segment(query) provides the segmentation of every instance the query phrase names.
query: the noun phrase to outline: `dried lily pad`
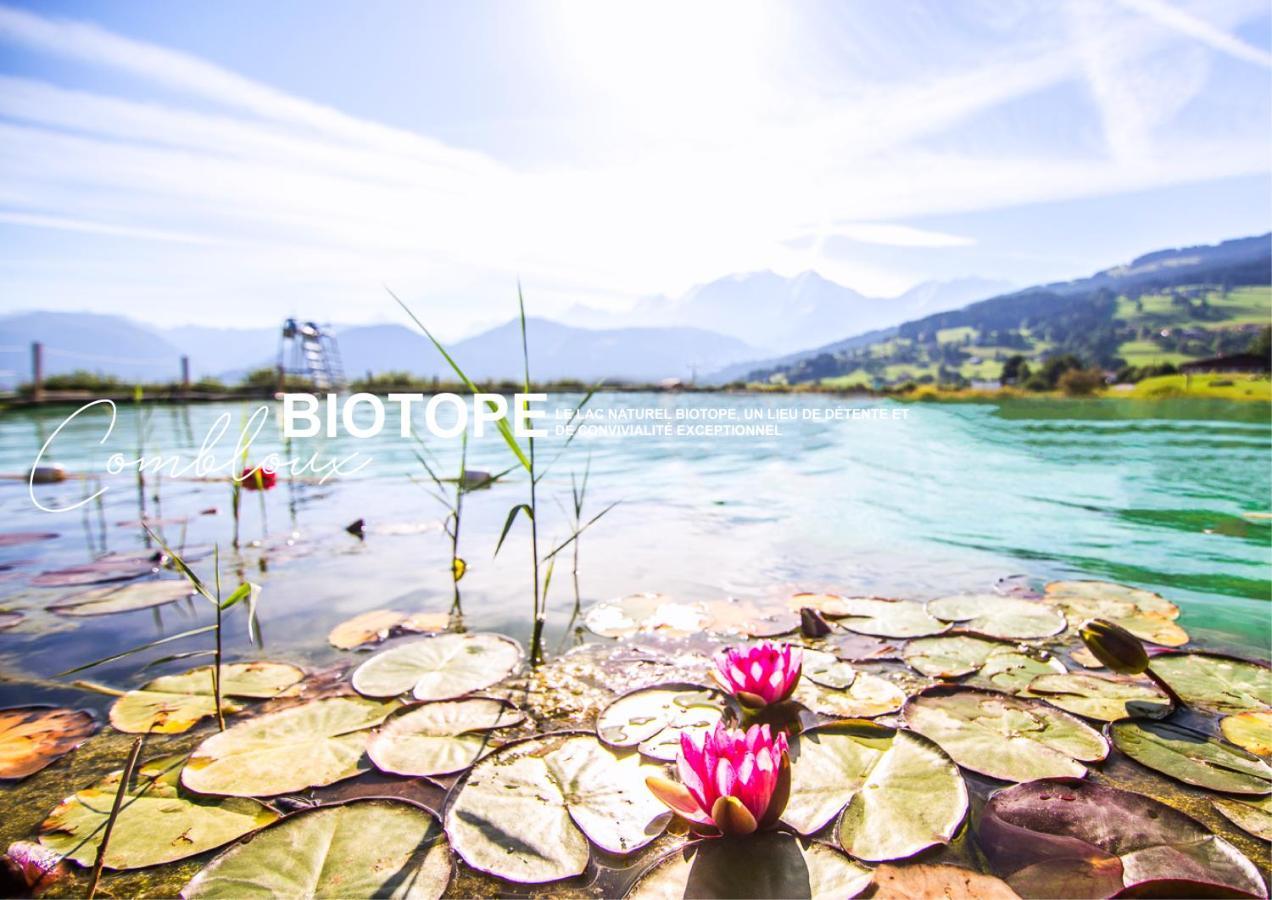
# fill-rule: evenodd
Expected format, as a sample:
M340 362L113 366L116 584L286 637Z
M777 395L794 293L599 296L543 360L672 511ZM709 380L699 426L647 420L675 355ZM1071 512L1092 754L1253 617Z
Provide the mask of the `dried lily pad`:
M423 633L444 631L449 626L449 615L445 613L419 613L410 615L396 610L374 610L360 614L337 625L328 635L328 643L339 649L353 649L366 645L379 643L397 632Z
M833 654L817 650L805 648L802 652L802 676L810 681L823 687L838 689L845 689L851 686L857 675L856 671L851 664L838 658Z
M753 602L731 598L724 600L713 601L703 604L710 621L706 629L715 634L738 635L755 638L767 638L790 633L801 626L798 614L784 608L764 608Z
M387 698L411 691L418 700L452 699L490 686L503 679L521 664L521 649L517 642L496 634L444 634L405 644L377 654L356 669L351 679L354 689L365 696Z
M1211 802L1218 812L1242 830L1262 840L1272 842L1272 796L1256 799L1214 798Z
M617 600L600 603L589 609L584 618L584 626L597 635L614 638L628 637L638 633L655 633L667 636L685 636L698 633L711 625L712 618L703 604L689 604L673 601L664 595L655 593L638 593Z
M471 698L462 700L433 702L406 708L386 721L371 738L366 751L378 770L390 773L409 776L434 776L462 771L494 748L489 731L522 723L524 715L512 704L494 698Z
M947 597L932 601L927 606L928 612L942 621L959 623L960 627L990 638L1017 640L1047 637L1063 632L1067 624L1065 617L1053 607L1037 602L994 594L972 594Z
M97 723L91 712L51 707L25 706L0 710L0 779L20 779L40 771L80 745L97 731Z
M846 690L827 688L802 678L792 696L794 700L809 709L820 714L842 718L871 718L894 712L902 708L906 697L905 693L892 682L871 673L859 672Z
M1059 581L1046 585L1044 600L1062 608L1074 623L1095 618L1108 620L1124 628L1140 639L1164 646L1176 647L1187 643L1188 635L1175 621L1180 613L1177 606L1152 592L1114 583L1098 581Z
M920 673L934 678L951 679L967 675L977 671L993 653L1015 652L1015 645L980 637L960 634L921 638L908 642L903 652L903 660Z
M679 749L681 733L704 731L714 726L723 717L728 701L722 692L702 685L678 683L639 689L618 698L601 712L597 719L596 732L601 741L613 747L624 749L637 748L642 755L664 761L675 761Z
M814 834L838 816L835 834L840 847L853 856L870 862L905 858L952 839L968 811L968 792L956 765L936 744L921 736L865 722L851 722L808 729L792 740L791 794L781 819L801 834Z
M1221 732L1230 741L1248 751L1263 756L1272 756L1272 710L1246 713L1226 717L1220 721Z
M203 718L217 714L212 686L213 668L206 665L177 675L158 678L116 700L110 711L110 722L117 730L129 733L159 733L168 734L185 732ZM224 665L221 672L222 712L227 713L239 712L244 707L226 698L244 698L263 699L275 696L303 679L305 673L297 667L283 663L259 661Z
M1203 825L1171 807L1143 795L1074 779L1051 779L1012 786L993 795L986 806L978 827L979 844L993 867L1021 896L1062 897L1156 896L1267 896L1258 868L1228 842L1210 832Z
M94 616L128 612L162 605L186 599L194 595L194 591L186 580L165 579L144 581L117 587L102 587L70 595L49 606L50 611L63 616Z
M110 869L131 869L171 862L214 849L275 822L279 814L253 799L198 797L180 789L179 776L183 756L160 757L141 767L133 784L129 786L113 829L104 864ZM85 866L93 866L104 826L117 793L122 771L115 772L60 802L40 827L39 842Z
M181 775L182 785L200 793L246 797L277 795L330 784L370 770L364 755L370 731L399 706L396 702L381 702L358 697L332 697L262 715L212 735L195 749Z
M1042 674L1029 684L1029 692L1062 709L1087 718L1108 721L1131 717L1162 718L1172 712L1171 700L1151 681L1084 673Z
M837 597L835 603L825 601L819 610L825 615L838 619L838 624L853 632L877 637L900 638L920 637L941 633L948 629L948 625L929 615L923 604L910 601L878 598L847 598Z
M452 875L452 864L444 833L429 812L406 802L374 798L313 809L292 816L216 857L185 886L180 895L187 900L210 898L392 897L407 900L436 900L441 897Z
M1108 744L1100 734L1074 716L1036 700L969 688L933 688L907 700L901 717L907 726L934 741L961 766L990 777L1010 781L1024 781L1057 776L1084 777L1087 771L1083 763L1103 760L1108 754Z
M1252 662L1219 655L1181 652L1163 654L1152 659L1150 668L1190 707L1223 715L1270 710L1272 706L1272 669Z
M626 896L638 900L662 900L666 898L814 898L830 900L859 896L871 883L871 871L830 846L797 838L786 833L766 832L747 839L744 852L739 852L740 844L726 840L707 840L694 842L668 852L642 873Z
M944 900L1018 900L1018 895L1001 879L956 865L920 863L902 866L885 864L875 867L873 875L874 890L869 895L872 900L914 900L918 898L940 898Z
M1199 732L1177 724L1129 719L1113 723L1109 728L1112 741L1118 749L1141 764L1188 784L1226 793L1253 795L1272 794L1272 767L1254 755Z
M517 882L541 884L582 874L590 860L589 838L603 850L626 855L646 845L663 831L672 814L646 788L645 777L664 774L662 768L643 763L638 753L615 753L588 733L574 732L535 737L509 743L473 765L446 814L445 826L452 848L473 869Z

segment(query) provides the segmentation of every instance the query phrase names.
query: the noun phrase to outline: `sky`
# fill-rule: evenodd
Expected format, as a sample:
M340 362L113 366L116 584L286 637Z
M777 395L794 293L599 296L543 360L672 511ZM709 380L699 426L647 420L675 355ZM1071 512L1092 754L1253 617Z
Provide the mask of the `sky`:
M615 311L733 273L770 269L790 276L810 269L871 296L892 296L924 280L976 276L1028 284L1078 277L1159 248L1212 242L1272 230L1272 20L1266 0L930 0L831 2L505 0L290 0L165 4L145 0L0 2L0 314L32 308L120 313L157 324L271 325L290 315L346 323L400 320L387 284L444 337L460 337L513 316L519 279L532 314L562 316L576 304Z

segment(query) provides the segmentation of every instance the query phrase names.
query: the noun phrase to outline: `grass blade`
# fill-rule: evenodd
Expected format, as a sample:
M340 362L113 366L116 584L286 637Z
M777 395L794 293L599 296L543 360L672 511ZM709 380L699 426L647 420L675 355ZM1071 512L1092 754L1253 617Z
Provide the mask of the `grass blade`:
M527 504L522 503L517 505L510 509L493 555L497 556L519 512L524 512L528 518L533 521L534 517L534 513L531 507Z
M579 528L564 542L543 557L544 561L550 560L567 547L577 540L582 533L606 514L623 501L615 501L595 515Z
M216 625L208 625L169 636L105 657L72 668L58 673L53 677L63 677L101 665L171 642L216 630Z

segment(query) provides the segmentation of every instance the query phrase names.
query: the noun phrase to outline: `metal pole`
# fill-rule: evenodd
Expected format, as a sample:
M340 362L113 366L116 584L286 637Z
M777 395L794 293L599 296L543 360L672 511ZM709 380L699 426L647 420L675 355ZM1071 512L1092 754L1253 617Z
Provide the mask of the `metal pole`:
M181 380L182 396L188 395L190 387L190 378L189 357L183 354L180 359L181 365Z
M32 400L39 403L44 399L43 384L43 359L42 344L34 341L31 346L32 354Z

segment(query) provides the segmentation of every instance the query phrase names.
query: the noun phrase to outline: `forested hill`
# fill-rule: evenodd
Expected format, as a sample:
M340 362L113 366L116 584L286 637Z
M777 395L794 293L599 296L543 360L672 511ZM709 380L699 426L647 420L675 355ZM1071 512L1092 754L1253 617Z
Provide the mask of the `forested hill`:
M1272 234L1207 246L1154 252L1087 278L1025 289L905 323L870 342L842 342L752 371L751 379L808 382L896 384L905 381L997 380L1006 360L1018 354L1033 362L1068 354L1086 364L1113 370L1127 367L1173 365L1189 359L1244 349L1272 315Z

